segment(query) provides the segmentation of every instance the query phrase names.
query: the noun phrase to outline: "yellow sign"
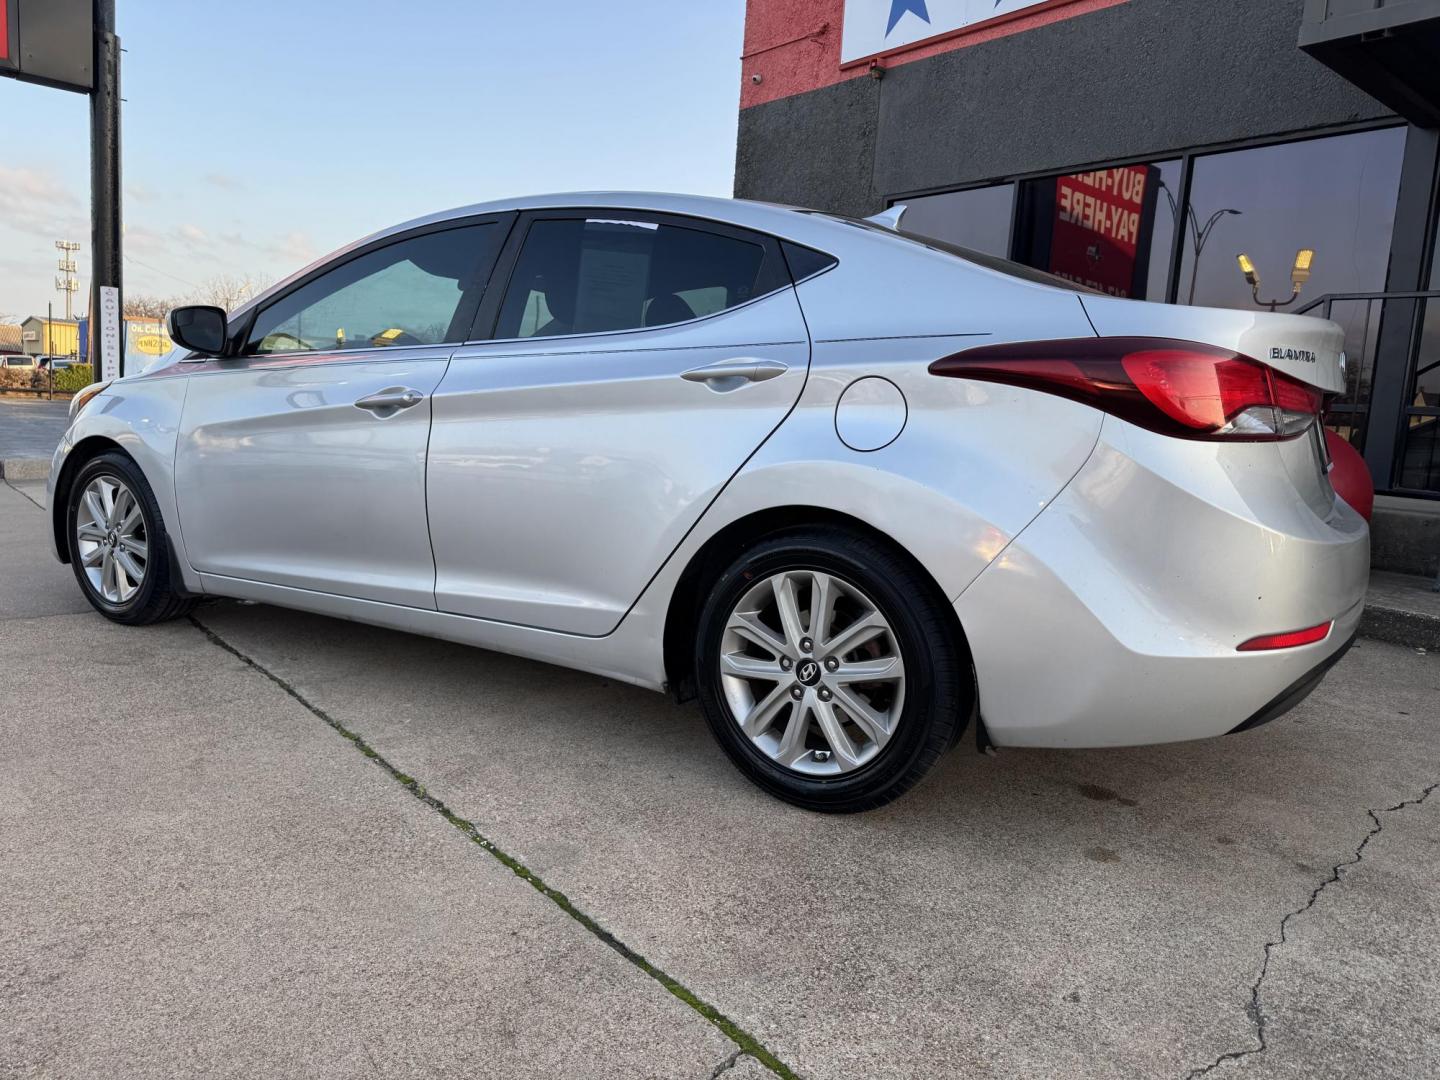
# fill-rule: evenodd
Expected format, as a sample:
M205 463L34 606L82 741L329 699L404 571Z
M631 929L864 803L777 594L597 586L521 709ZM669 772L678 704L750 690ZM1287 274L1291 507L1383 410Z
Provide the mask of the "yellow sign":
M162 334L148 333L136 334L133 340L133 345L136 350L154 356L162 356L169 352L173 346L168 336Z

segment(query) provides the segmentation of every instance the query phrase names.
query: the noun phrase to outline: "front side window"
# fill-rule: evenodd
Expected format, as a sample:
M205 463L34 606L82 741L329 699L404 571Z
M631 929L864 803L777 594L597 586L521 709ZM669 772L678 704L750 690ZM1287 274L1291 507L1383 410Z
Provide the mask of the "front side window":
M248 338L247 353L264 354L427 345L464 341L503 233L495 224L484 223L411 237L354 258L293 291L259 313Z
M586 219L539 219L531 226L507 290L495 336L502 339L610 332L674 324L720 312L755 298L765 255L763 244L703 230L639 220L594 217Z

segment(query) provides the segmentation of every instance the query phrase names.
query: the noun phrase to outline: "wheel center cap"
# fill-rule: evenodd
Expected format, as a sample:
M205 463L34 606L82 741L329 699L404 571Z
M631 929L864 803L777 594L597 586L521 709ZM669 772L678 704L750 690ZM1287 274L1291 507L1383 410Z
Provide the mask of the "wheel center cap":
M821 667L819 663L811 659L807 659L798 664L796 670L796 676L800 683L806 686L813 686L821 680Z

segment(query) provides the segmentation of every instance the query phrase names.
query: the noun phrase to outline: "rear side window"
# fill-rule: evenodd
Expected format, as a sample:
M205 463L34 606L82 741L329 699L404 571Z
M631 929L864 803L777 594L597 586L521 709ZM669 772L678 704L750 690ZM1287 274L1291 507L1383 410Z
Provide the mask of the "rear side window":
M462 341L467 334L504 231L492 222L412 236L347 261L284 296L258 314L249 337L247 352L261 354L427 345Z
M765 256L764 244L704 230L636 219L594 217L536 220L530 227L503 302L495 336L502 339L597 333L670 325L710 315L746 302L758 295Z

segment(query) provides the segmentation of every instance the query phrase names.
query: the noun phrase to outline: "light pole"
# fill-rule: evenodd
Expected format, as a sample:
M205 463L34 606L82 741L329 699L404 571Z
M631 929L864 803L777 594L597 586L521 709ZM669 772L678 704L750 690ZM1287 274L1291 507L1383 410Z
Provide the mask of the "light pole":
M1221 209L1213 213L1202 228L1199 223L1192 205L1185 208L1185 222L1189 229L1195 255L1187 303L1193 306L1197 287L1199 262L1204 249L1215 227L1224 216L1242 216L1242 211L1232 208ZM1169 203L1174 217L1178 219L1181 215L1180 209L1174 196L1165 182L1161 179L1160 186Z

